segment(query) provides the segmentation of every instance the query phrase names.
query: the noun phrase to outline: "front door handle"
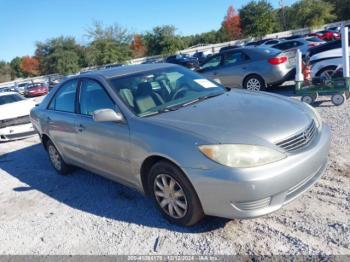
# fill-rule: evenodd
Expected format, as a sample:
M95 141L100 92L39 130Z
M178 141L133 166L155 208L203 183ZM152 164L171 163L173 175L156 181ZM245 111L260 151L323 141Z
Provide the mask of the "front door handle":
M218 75L218 72L214 72L213 75L216 75L214 76Z

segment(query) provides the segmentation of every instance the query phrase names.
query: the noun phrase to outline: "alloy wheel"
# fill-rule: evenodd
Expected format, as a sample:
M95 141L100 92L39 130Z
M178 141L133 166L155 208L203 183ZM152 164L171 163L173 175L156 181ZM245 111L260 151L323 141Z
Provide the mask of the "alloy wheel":
M54 146L50 145L48 149L49 153L49 156L52 163L57 170L61 170L61 161L60 156L58 152Z
M334 70L330 69L326 69L328 70L323 71L320 75L321 78L326 80L330 80L332 77L332 73L333 75Z
M188 208L188 203L184 191L180 185L175 179L168 175L164 174L160 174L155 177L154 183L154 194L157 201L159 205L165 213L174 218L178 219L183 217L186 215Z
M261 89L261 84L259 80L255 78L250 78L252 79L249 79L246 85L247 90L254 91L260 91Z

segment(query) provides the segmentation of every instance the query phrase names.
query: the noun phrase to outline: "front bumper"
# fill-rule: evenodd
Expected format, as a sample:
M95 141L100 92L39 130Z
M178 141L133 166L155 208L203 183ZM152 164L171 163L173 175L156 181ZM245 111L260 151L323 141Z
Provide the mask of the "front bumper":
M36 133L31 123L28 123L24 124L5 127L0 129L0 142L4 142L14 140L25 138L31 136Z
M218 164L216 169L207 169L209 170L184 168L184 170L190 179L199 197L205 214L210 215L229 218L253 218L273 212L294 199L309 188L322 176L327 166L327 161L330 143L330 130L327 125L323 125L317 136L308 147L297 153L288 155L288 157L280 161L260 167L240 169L229 168Z

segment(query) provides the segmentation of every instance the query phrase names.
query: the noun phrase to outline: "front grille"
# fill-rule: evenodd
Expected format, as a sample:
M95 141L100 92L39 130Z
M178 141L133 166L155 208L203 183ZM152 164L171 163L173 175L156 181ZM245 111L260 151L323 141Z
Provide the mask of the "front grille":
M27 116L23 116L15 118L10 119L0 120L0 128L2 128L10 126L14 126L24 124L30 123L30 119L29 115L25 115Z
M282 141L275 144L278 146L289 152L289 151L293 151L304 147L308 145L313 139L317 133L317 128L315 124L314 120L312 120L311 124L303 131L300 133Z
M234 203L235 206L241 210L254 210L264 208L268 206L269 206L271 199L269 196L268 198L266 198L254 201L244 202L238 202Z

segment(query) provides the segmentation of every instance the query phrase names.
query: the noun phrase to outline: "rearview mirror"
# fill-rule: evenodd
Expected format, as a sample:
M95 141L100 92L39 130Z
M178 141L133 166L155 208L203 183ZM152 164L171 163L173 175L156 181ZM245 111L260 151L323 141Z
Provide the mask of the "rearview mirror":
M100 109L95 111L94 111L92 116L94 121L97 122L123 122L124 119L122 114L111 109Z

